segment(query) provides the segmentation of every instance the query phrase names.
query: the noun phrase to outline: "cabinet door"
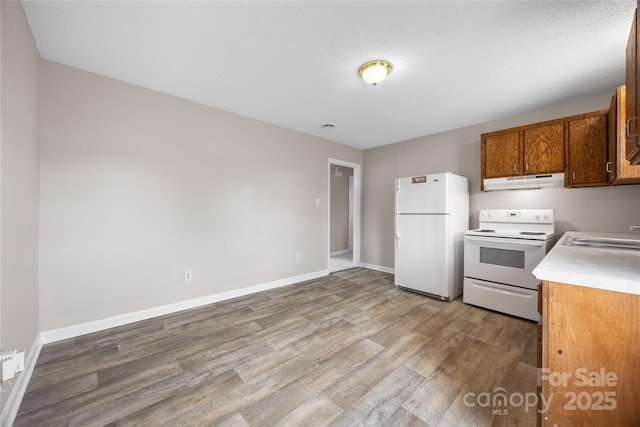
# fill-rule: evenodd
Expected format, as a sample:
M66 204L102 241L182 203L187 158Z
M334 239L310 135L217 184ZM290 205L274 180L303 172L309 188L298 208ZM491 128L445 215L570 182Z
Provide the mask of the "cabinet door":
M607 178L610 183L617 178L618 167L617 169L617 155L618 137L617 139L618 131L618 119L624 111L619 111L617 107L618 99L621 92L625 92L620 90L625 86L623 86L618 88L616 94L612 95L608 116L608 134L607 155L608 159L607 168Z
M522 175L522 143L520 131L512 131L493 135L486 135L483 143L485 168L485 176L482 178L492 178L519 175Z
M526 130L523 132L524 148L524 174L529 175L551 173L564 172L565 164L564 150L565 138L565 127L564 123L559 123Z
M638 84L640 68L637 63L639 55L638 50L640 47L638 43L638 11L636 10L633 20L626 51L626 58L625 81L627 89L626 111L628 120L625 133L626 137L626 158L630 161L631 165L636 165L640 164L640 139L638 136L640 129L638 118L638 91L640 88Z
M631 184L640 184L640 165L631 165L626 158L625 128L626 120L626 88L624 85L617 88L616 94L613 98L612 104L610 108L609 122L609 161L608 165L611 172L609 176L610 181L613 177L612 185Z
M640 295L630 294L552 282L544 282L543 289L542 366L539 372L546 409L541 415L542 426L640 426L640 406L637 401L640 394L640 318Z
M606 166L607 160L607 113L595 116L569 121L569 174L568 178L570 186L585 186L608 185Z

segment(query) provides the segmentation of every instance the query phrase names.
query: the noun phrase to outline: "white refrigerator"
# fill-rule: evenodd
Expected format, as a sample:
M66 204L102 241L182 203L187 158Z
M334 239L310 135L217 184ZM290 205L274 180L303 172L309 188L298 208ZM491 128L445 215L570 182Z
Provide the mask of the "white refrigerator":
M417 292L444 300L452 300L461 295L463 286L463 264L464 232L469 228L469 202L467 178L447 172L438 174L422 175L396 179L395 204L395 285L400 288Z

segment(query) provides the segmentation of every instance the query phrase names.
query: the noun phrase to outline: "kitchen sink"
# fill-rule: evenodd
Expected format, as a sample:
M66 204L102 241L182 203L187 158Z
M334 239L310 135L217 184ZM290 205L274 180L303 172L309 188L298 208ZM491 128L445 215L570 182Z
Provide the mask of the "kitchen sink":
M615 249L632 250L640 251L640 240L619 238L599 237L580 237L568 236L563 240L562 245L571 246L578 246L582 247Z

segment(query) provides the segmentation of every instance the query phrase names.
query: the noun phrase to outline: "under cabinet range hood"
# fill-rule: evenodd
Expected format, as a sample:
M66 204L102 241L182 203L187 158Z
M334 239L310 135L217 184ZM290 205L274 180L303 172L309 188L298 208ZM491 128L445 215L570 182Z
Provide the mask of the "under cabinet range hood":
M532 189L555 187L562 187L564 184L564 173L557 173L553 174L535 175L485 179L483 183L484 187L484 191L509 190Z

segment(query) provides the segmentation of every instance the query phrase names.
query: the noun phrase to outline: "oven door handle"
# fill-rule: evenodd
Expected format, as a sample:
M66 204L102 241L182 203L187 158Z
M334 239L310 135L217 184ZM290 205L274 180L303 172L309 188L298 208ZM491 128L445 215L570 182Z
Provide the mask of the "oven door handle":
M486 238L471 236L465 236L465 240L469 241L490 243L496 245L500 244L505 245L518 245L536 247L543 247L546 243L543 241L534 241L521 239L499 238Z

